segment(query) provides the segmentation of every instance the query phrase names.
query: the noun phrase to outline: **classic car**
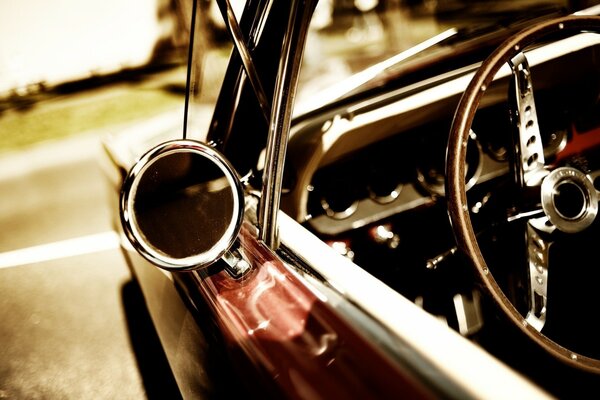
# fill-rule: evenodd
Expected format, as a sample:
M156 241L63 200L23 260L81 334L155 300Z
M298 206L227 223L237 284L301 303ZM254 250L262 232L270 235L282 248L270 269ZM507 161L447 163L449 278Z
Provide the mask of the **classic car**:
M295 104L304 48L316 0L249 0L239 22L228 0L217 1L234 46L210 123L199 124L193 70L198 57L192 41L183 127L151 121L138 131L112 135L104 143L111 170L116 229L120 232L123 252L140 286L178 386L185 398L243 396L313 398L522 398L573 397L596 390L600 381L600 352L597 313L600 268L595 248L598 238L599 144L600 44L598 6L572 14L569 10L510 14L510 21L468 29L452 29L314 94L308 103Z

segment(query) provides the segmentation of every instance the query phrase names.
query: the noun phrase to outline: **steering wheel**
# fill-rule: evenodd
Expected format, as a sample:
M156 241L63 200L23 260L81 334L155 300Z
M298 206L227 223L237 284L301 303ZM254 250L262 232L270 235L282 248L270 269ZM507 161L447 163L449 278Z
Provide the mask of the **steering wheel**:
M470 260L483 284L484 289L507 317L526 335L545 350L567 364L600 375L600 359L570 349L543 333L551 307L548 302L548 281L553 275L549 249L555 240L589 232L598 214L598 194L588 170L567 165L558 166L546 162L534 99L531 72L523 49L544 37L562 32L600 32L600 17L584 16L568 16L535 25L508 39L485 60L475 74L459 102L449 136L446 165L446 189L449 215L459 250ZM516 189L518 218L526 222L526 272L527 310L518 310L498 283L484 258L474 230L466 194L465 179L467 144L475 115L483 96L499 70L506 64L512 69L512 83L508 98L514 103L511 121L514 132L509 153L512 175L509 179ZM518 201L534 197L533 201ZM592 313L587 318L595 318Z

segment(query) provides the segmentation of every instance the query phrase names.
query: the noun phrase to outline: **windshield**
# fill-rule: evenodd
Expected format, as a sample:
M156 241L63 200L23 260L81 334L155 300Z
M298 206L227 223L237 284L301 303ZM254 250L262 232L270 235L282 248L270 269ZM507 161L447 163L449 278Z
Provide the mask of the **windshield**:
M296 114L307 112L312 108L378 85L390 77L425 69L427 59L432 63L443 64L444 57L453 54L458 46L470 43L471 48L480 48L498 45L508 34L516 32L537 21L569 14L598 3L594 1L585 2L516 0L512 1L421 1L393 2L357 0L343 10L334 1L320 1L315 12L311 33L308 40L300 84L300 94ZM447 68L435 68L429 75L440 74L457 66L447 63ZM318 92L318 100L310 96ZM421 78L429 77L424 74L417 74ZM591 8L588 13L597 13Z
M426 78L426 64L438 63L438 68L431 69L430 76L445 72L457 66L449 63L444 67L444 56L452 55L457 47L469 42L471 49L496 46L509 35L537 21L569 14L594 5L600 1L534 0L499 1L421 0L400 1L380 0L362 0L346 1L320 0L315 10L308 36L301 70L294 114L301 115L333 101L381 85L388 77L418 72L415 77ZM213 66L226 64L232 44L226 26L218 10L217 1L213 1L203 22L210 32L196 38L208 37L212 39L199 60L204 64L202 82L199 103L204 103L211 94L206 82L220 82L222 69ZM244 1L239 0L230 2L237 18L241 18Z

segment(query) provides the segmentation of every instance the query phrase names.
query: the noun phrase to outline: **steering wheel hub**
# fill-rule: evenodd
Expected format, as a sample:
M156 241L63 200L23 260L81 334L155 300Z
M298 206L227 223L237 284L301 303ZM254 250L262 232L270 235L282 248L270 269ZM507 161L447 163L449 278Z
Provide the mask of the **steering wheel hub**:
M550 222L560 230L567 233L574 233L582 231L592 224L595 219L598 212L598 202L597 193L592 183L583 172L571 167L562 167L553 171L545 178L541 188L542 207Z

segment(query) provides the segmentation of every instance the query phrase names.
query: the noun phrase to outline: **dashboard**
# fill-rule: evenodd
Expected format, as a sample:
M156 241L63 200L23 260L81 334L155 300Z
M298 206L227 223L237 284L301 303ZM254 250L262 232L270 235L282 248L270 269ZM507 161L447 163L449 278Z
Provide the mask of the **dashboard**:
M432 123L365 148L357 154L332 164L317 171L314 176L310 186L307 207L310 226L321 234L335 235L370 224L396 214L422 207L430 206L444 197L444 169L446 141L445 135L449 128L449 120L442 123ZM492 157L488 152L484 152L482 144L476 133L472 131L468 146L466 182L468 189L507 172L507 166L504 160Z
M458 101L478 65L471 65L436 78L368 99L332 112L318 120L301 122L293 127L288 153L288 159L282 207L288 214L326 240L383 221L392 216L444 203L444 173L447 138ZM545 155L547 160L564 156L564 149L575 131L590 131L596 123L598 89L600 85L597 54L600 42L596 34L582 34L528 51ZM512 130L510 107L511 74L508 66L501 70L492 87L488 88L474 122L468 145L466 182L468 191L486 187L509 172L508 156ZM570 72L556 76L553 71L561 69Z

